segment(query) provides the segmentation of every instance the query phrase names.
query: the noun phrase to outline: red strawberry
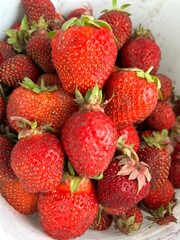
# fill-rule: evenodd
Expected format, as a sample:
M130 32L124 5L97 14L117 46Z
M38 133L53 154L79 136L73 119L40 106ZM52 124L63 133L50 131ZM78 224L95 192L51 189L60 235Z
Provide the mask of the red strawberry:
M43 16L43 18L46 20L44 21L49 21L49 25L53 24L53 23L55 19L55 8L53 4L50 0L22 0L22 4L25 15L26 15L29 22L32 23L33 21L38 22L39 18Z
M28 56L22 54L18 54L6 60L2 65L0 69L0 77L3 83L10 87L16 87L23 81L24 77L28 77L29 78L33 80L31 81L36 81L39 75L39 71L37 67L34 63Z
M20 180L24 187L27 191L33 193L53 190L58 186L61 180L63 172L64 162L64 153L62 149L60 140L57 137L50 133L45 133L42 125L36 129L32 123L32 129L21 132L21 137L16 144L13 149L11 153L11 164L12 168L17 176Z
M90 5L88 6L83 6L79 8L77 8L71 11L68 15L67 19L74 18L74 17L79 18L83 15L93 16L93 11L91 6Z
M126 68L132 68L134 67L139 68L145 71L147 71L150 67L154 66L153 67L152 73L154 73L158 70L160 62L161 56L161 52L160 48L154 40L149 30L144 30L141 25L138 30L135 30L134 36L125 43L123 47L120 51L118 55L118 59L117 62L119 66Z
M117 40L117 46L118 50L120 49L129 38L131 34L132 28L132 24L131 20L129 16L130 14L124 10L129 6L130 6L129 4L125 4L119 8L117 8L117 1L112 1L113 5L113 9L111 10L106 10L102 11L103 14L98 18L108 23L111 26L113 33Z
M156 142L153 147L152 142L149 144L152 146L145 146L139 149L138 152L137 152L140 159L142 161L148 164L149 166L149 170L152 178L151 179L151 186L156 187L161 187L162 185L166 180L168 178L170 166L171 162L170 155L169 151L164 147L159 146L159 147L156 146Z
M138 133L136 129L133 125L128 125L128 126L121 128L117 128L118 136L119 137L121 137L125 144L131 146L132 146L132 148L136 151L138 150L140 143Z
M9 140L6 136L2 135L0 135L0 167L0 186L2 181L9 178L9 176L14 176L15 180L16 178L13 171L12 171L10 163L10 155L14 145L12 141Z
M100 208L98 214L91 225L90 226L91 229L99 231L105 230L109 228L111 226L113 218L112 215L107 214L102 208Z
M41 30L35 32L28 41L26 45L26 51L29 56L44 72L54 72L55 70L55 69L52 62L51 53L51 40L48 36L48 35L47 31L43 30Z
M0 84L0 124L2 122L5 114L5 106L6 108L5 103L5 99L4 92Z
M45 88L46 87L51 86L61 86L60 80L57 75L58 74L52 73L44 73L40 75L37 81L37 85L41 86L43 80L44 83Z
M160 186L162 187L156 187L158 188L151 187L149 194L142 200L143 204L147 207L151 209L157 209L161 207L163 205L164 208L167 208L169 203L170 203L174 196L174 189L172 184L167 178L162 185Z
M90 179L85 178L73 177L72 181L70 177L66 177L54 191L41 194L39 199L38 208L40 219L41 225L47 234L54 238L59 239L69 239L77 237L83 234L93 222L98 212L98 204L93 185ZM70 185L70 181L78 182L81 181L76 191L72 191Z
M66 120L72 113L76 111L77 107L72 95L66 92L62 88L52 87L54 86L46 87L42 86L42 87L35 84L29 79L26 78L22 86L17 88L11 94L7 106L7 118L9 123L11 127L17 131L21 130L15 121L10 118L14 116L18 117L22 117L31 121L38 121L38 124L42 124L47 123L51 125L58 133L64 124Z
M121 215L121 214L126 212L132 207L127 206L129 207L121 207L123 206L117 207L104 207L103 205L103 209L107 214L111 215L115 215L113 216L117 215Z
M110 208L130 208L137 203L148 194L150 186L149 182L151 177L150 176L146 165L138 160L137 154L131 149L134 155L135 159L126 155L119 156L114 158L111 162L108 167L104 172L102 179L98 181L98 190L97 188L98 199L103 208ZM124 150L126 149L121 149Z
M62 26L66 20L66 19L60 12L56 12L55 14L55 18L52 28L53 30L57 30L61 29Z
M12 45L8 44L6 41L2 41L1 43L0 41L0 66L1 66L3 62L7 59L12 57L16 55L17 53L13 50Z
M0 192L2 195L11 206L15 209L22 214L27 215L35 213L37 211L38 199L38 194L32 193L27 192L23 187L19 180L17 179L7 179L3 181L3 182L0 186Z
M113 35L109 28L105 27L95 26L93 27L91 23L93 17L83 16L79 19L75 18L73 24L71 20L67 21L62 27L62 29L58 31L52 39L52 59L58 75L60 79L65 90L73 94L77 86L79 90L83 95L88 89L94 87L97 83L101 89L102 88L107 78L113 69L117 53L116 44L114 40ZM98 24L96 21L93 23Z
M143 221L143 215L141 209L135 205L126 212L121 214L122 215L116 216L115 216L114 220L115 224L115 228L119 230L121 232L125 234L131 233L135 233L133 232L138 231Z
M110 117L113 121L116 126L120 128L136 123L142 122L153 110L155 108L158 98L158 91L155 82L152 82L154 77L153 77L148 73L144 73L142 70L130 69L120 70L111 74L107 81L104 92L107 100L108 99L112 98L108 105L106 106L105 111Z
M104 112L101 106L100 107L101 102L102 92L98 90L97 84L92 90L87 92L84 99L79 91L76 96L77 100L80 99L79 103L81 106L80 110L67 119L61 133L61 137L64 149L72 165L78 174L82 176L89 177L95 177L103 172L108 166L114 154L116 146L117 137L117 133L112 121Z
M168 129L168 130L174 125L176 121L174 112L170 104L166 102L162 101L158 101L155 108L148 118L146 120L147 124L153 129L160 131L164 129Z
M172 94L172 80L167 76L163 74L157 73L159 74L155 74L155 75L159 80L161 84L161 88L162 100L167 100Z

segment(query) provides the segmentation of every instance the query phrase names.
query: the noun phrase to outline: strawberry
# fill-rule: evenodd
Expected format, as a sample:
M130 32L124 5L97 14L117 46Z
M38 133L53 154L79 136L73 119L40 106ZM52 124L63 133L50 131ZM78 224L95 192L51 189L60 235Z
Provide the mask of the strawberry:
M160 186L162 187L151 187L149 194L142 200L143 204L147 207L151 209L157 209L161 207L163 205L164 208L167 208L168 206L168 205L174 197L174 189L172 184L167 178L162 185Z
M26 15L29 22L32 23L33 21L38 22L38 21L42 15L45 20L45 21L49 21L49 25L50 27L53 23L55 19L55 15L56 13L55 8L53 4L50 0L38 0L40 1L32 0L22 0L22 5L25 15Z
M139 68L145 71L147 71L150 67L154 66L153 67L152 73L156 73L159 67L161 56L161 52L160 48L156 42L155 42L153 37L150 31L145 29L140 25L139 29L136 29L133 36L126 42L120 51L118 55L117 61L117 65L121 67L128 68L132 68L134 67Z
M93 16L93 11L91 6L89 5L87 6L83 6L79 8L77 8L71 11L68 15L67 20L75 17L78 18L80 18L82 15Z
M121 214L122 215L116 216L115 216L114 220L115 224L115 228L119 230L121 232L125 234L131 233L135 233L133 232L138 231L143 221L143 215L141 209L135 205L126 212Z
M115 215L113 216L117 215L121 215L121 214L126 212L132 207L127 206L129 207L121 207L123 206L115 207L104 207L103 205L103 209L107 214L111 215Z
M144 137L145 142L144 143L140 148L137 153L139 157L140 160L148 164L149 165L149 169L151 176L151 186L156 188L159 187L159 189L166 180L168 178L171 161L170 155L169 148L170 147L166 148L166 144L164 144L163 141L161 146L161 141L157 142L155 137L152 136L148 137Z
M117 43L117 49L119 50L129 38L131 34L132 28L132 23L128 12L125 11L126 8L130 6L130 4L126 4L122 5L119 9L117 6L117 1L115 0L112 1L113 9L111 10L106 10L102 11L102 15L98 18L108 23L111 27L114 35L116 37Z
M87 92L84 98L78 90L76 90L76 98L80 106L80 110L67 119L61 133L61 137L64 149L67 155L69 160L77 173L82 176L89 177L96 177L102 174L103 172L108 166L114 154L116 146L117 134L116 129L113 124L112 120L104 113L103 109L100 105L102 101L102 91L99 91L97 84L95 87Z
M61 86L60 80L57 75L56 73L44 73L40 75L37 81L37 85L41 86L43 80L45 87L54 86Z
M16 177L16 179L12 179L10 178L5 180L4 180L2 184L0 186L0 192L2 195L11 206L15 209L22 214L27 215L35 213L37 211L38 199L38 194L34 193L30 193L25 190L20 182Z
M112 73L108 79L104 91L105 95L107 99L112 98L108 105L106 106L105 111L110 117L113 121L116 126L120 128L133 124L142 122L152 112L156 105L158 98L158 87L155 82L157 79L150 75L149 72L151 69L146 73L141 70L137 69L123 69Z
M0 77L3 83L10 87L16 88L14 87L16 87L23 81L24 77L28 77L32 79L34 81L36 81L39 75L39 71L37 67L31 59L27 56L23 54L18 54L8 59L4 62L0 68Z
M122 128L118 128L117 127L118 137L121 137L126 145L132 146L132 148L136 151L138 150L140 143L138 133L136 129L133 125L128 125L128 126Z
M51 54L51 40L48 36L48 35L47 31L43 30L39 30L41 31L36 31L30 38L27 43L25 48L28 55L44 72L54 72L55 70L55 69L52 63Z
M99 231L102 231L107 229L111 226L113 218L112 215L107 214L101 207L99 207L99 211L98 214L91 225L90 226L91 229Z
M123 155L115 156L111 162L106 170L104 171L103 178L98 181L97 195L99 202L106 212L106 208L114 209L123 208L128 209L132 207L132 206L136 204L147 195L149 191L150 185L149 180L150 182L151 177L148 170L148 166L142 162L139 162L139 159L135 151L127 145L122 142L118 141L117 146L124 153Z
M31 81L30 79L26 78L20 87L16 88L11 94L7 106L7 118L10 126L18 132L20 129L16 122L10 118L14 116L26 118L30 121L36 121L40 124L49 123L58 133L64 124L66 120L72 113L76 111L77 108L72 95L64 91L63 88L59 88L52 86L49 87L39 86Z
M168 129L169 130L174 125L176 121L175 116L173 109L169 103L167 102L162 101L158 101L155 108L150 115L146 120L147 124L153 129L160 131L164 129Z
M40 194L38 208L40 218L40 222L42 227L48 235L56 239L69 239L77 237L83 234L93 222L98 213L98 204L96 196L94 187L90 179L77 177L65 176L59 186L53 191ZM76 184L76 182L80 183L75 191L71 187Z
M55 18L52 28L53 30L57 30L61 29L62 26L66 20L66 18L59 12L55 12Z
M113 69L117 53L116 44L109 26L105 22L97 20L96 22L92 16L83 16L79 19L74 17L73 23L71 19L63 24L62 29L57 32L52 39L52 60L58 75L60 79L65 90L73 94L77 86L79 90L83 95L89 89L93 87L97 84L102 88L107 78ZM100 25L101 24L103 25L101 28ZM106 28L104 25L108 26Z
M1 85L0 86L0 123L3 121L5 113L5 107L6 109L5 102L5 97L3 89Z
M171 98L172 92L172 81L168 76L163 74L158 73L154 75L159 79L159 80L161 84L161 88L162 100L164 101L168 99L170 96Z
M14 145L12 141L5 136L4 135L0 135L0 144L1 148L0 149L0 185L2 180L3 181L10 176L14 176L15 180L16 178L13 171L12 171L10 163L10 155Z
M20 138L14 147L11 153L11 166L17 176L24 187L28 192L33 193L53 190L58 186L61 180L63 172L64 162L64 152L63 152L60 140L54 135L51 133L45 132L45 127L41 126L37 127L37 122L35 122L31 125L31 129L23 129L19 137ZM26 123L31 124L23 119L23 122L26 126Z
M17 54L13 49L12 46L5 41L1 41L3 42L0 42L0 66L2 65L5 60L14 56Z

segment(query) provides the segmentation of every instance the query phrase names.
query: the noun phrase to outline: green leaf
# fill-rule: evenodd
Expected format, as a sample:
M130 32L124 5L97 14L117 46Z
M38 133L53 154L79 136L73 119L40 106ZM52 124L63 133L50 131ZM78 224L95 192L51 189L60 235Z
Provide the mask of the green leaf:
M8 38L7 41L9 44L12 44L16 43L17 39L15 38Z
M113 9L116 9L117 5L117 0L112 0L112 3Z
M69 160L68 162L68 166L69 172L71 176L75 176L76 175L73 167L71 163L70 162Z
M26 30L25 31L30 29L29 23L27 19L27 17L25 14L21 22L20 30L22 31Z
M17 30L12 29L8 29L4 31L6 35L7 35L12 38L16 38L16 36Z
M79 186L81 182L82 178L80 177L73 177L70 182L70 190L72 194L75 193Z
M49 32L48 33L48 37L51 38L52 38L56 35L57 31L51 31Z
M72 18L67 21L64 21L66 22L62 25L61 29L64 31L65 31L71 26L73 26L78 19L79 18L73 17L75 18Z
M103 178L103 173L98 174L97 176L91 177L91 179L100 180Z
M84 99L82 94L81 93L76 86L75 93L75 101L79 104L83 104L84 103Z
M33 130L37 128L37 121L34 121L31 125L31 129L33 129Z

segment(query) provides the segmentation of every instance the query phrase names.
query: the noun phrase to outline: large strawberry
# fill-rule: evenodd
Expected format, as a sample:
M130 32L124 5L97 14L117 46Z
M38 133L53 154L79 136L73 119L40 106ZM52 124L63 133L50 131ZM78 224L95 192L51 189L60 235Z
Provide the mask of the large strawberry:
M55 8L53 4L50 0L22 0L22 4L25 15L26 15L29 22L32 23L33 21L38 22L39 18L43 16L45 20L45 21L49 21L49 25L52 26L54 22L55 18L55 14L56 14Z
M54 190L59 184L61 180L63 174L64 162L64 154L60 140L56 136L51 133L45 132L46 131L43 125L36 128L37 122L30 124L27 120L22 119L22 123L26 125L29 124L31 127L31 129L23 129L19 136L20 139L18 141L15 145L11 153L11 166L17 176L27 191L33 193Z
M102 15L98 18L106 22L111 26L113 33L116 38L117 42L117 46L118 50L120 49L129 38L131 34L132 28L132 24L131 20L129 16L130 14L124 10L129 6L129 4L125 4L123 5L119 8L117 8L117 1L115 0L112 1L113 9L111 10L106 10L102 11Z
M121 128L128 125L141 122L152 112L156 105L158 98L158 88L160 88L156 84L157 79L150 75L149 72L151 69L146 73L139 69L121 69L112 73L108 79L105 88L105 95L108 100L113 96L112 100L108 104L105 109L105 112L110 116L114 123L117 127Z
M153 71L151 72L155 73L158 69L160 64L161 55L161 51L160 48L156 42L155 42L153 37L149 30L146 30L140 25L139 29L136 29L133 36L126 42L120 51L118 55L118 59L117 62L118 66L126 68L131 68L136 67L146 71L151 67L153 66Z
M39 30L34 33L28 41L25 48L27 53L40 68L45 72L54 72L55 70L55 69L52 62L51 55L51 40L48 36L48 34L46 30Z
M94 187L90 179L77 177L65 176L59 186L53 191L41 194L39 198L38 208L40 219L41 225L47 234L56 239L69 239L77 237L83 234L93 222L98 212L98 204L96 196ZM72 190L72 186L77 186L76 189Z
M73 23L71 19L65 23L62 27L62 29L58 31L52 39L52 57L53 63L55 67L59 77L65 90L69 92L74 93L76 87L78 86L79 91L83 94L89 89L93 87L97 84L102 88L107 78L113 69L117 53L116 44L111 30L109 26L104 21L103 24L100 20L96 20L91 16L83 16L79 19L77 18L73 18ZM101 28L101 24L103 25Z
M7 106L7 118L11 127L17 131L21 130L16 123L16 122L11 119L12 116L21 117L28 119L29 121L33 121L37 120L39 124L44 123L52 124L51 125L55 130L59 132L66 120L72 113L76 111L76 104L73 99L72 95L64 91L62 87L57 88L56 86L50 86L45 87L42 82L42 86L39 86L31 81L31 80L26 78L22 85L14 90L11 94Z
M87 92L84 98L79 91L76 91L76 98L80 105L80 110L72 115L65 123L64 128L63 126L61 137L64 149L71 163L78 174L87 177L95 177L103 172L108 166L114 154L116 146L117 134L116 129L111 119L104 113L103 109L100 105L102 100L102 91L99 91L97 84L95 87Z
M26 55L22 54L18 54L8 59L1 65L0 70L0 78L4 84L5 84L10 87L18 87L21 82L23 81L24 77L27 77L33 80L34 81L36 81L39 75L39 70L38 68L32 60Z
M98 190L97 188L98 199L105 211L109 208L114 209L123 208L127 210L131 208L132 206L136 204L148 194L150 187L150 181L151 177L148 170L148 166L144 163L139 161L139 159L136 153L133 149L126 145L122 142L118 141L117 148L120 148L124 155L116 156L111 162L106 170L104 171L103 178L98 181Z
M161 88L162 100L164 101L168 99L170 96L171 98L171 96L173 92L173 86L171 78L169 76L162 74L158 73L154 75L159 79L159 80L161 84Z

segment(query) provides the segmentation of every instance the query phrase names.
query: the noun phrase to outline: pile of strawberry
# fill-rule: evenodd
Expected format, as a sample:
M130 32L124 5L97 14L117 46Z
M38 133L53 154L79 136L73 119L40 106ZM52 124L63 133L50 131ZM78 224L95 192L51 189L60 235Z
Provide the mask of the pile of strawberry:
M80 236L88 229L99 230L107 230L112 224L122 233L128 234L139 229L143 220L142 210L151 214L148 218L161 225L177 221L172 211L176 204L175 189L180 187L180 117L180 106L179 101L173 93L172 80L167 76L158 72L161 56L161 51L150 31L145 29L140 25L136 30L132 30L132 24L130 16L126 10L129 4L124 5L118 9L116 5L116 0L112 1L112 10L105 10L98 19L94 19L91 7L83 7L75 10L65 17L57 11L50 0L22 0L22 4L25 14L21 23L17 23L6 31L7 38L0 42L0 162L0 192L10 205L23 214L31 214L38 212L41 226L48 235L56 239L68 239Z

